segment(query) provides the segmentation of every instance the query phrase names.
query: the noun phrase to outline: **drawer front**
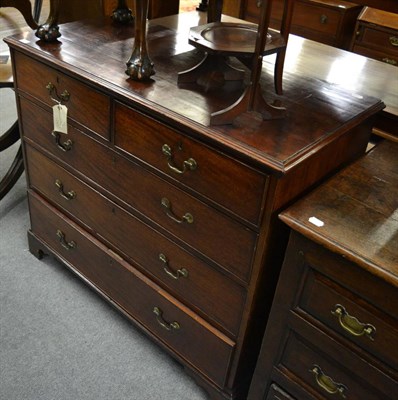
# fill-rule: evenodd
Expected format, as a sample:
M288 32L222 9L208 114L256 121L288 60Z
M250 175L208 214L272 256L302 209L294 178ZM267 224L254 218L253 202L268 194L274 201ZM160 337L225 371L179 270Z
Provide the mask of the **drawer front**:
M58 71L36 61L20 53L15 53L15 60L18 66L16 73L16 77L19 90L25 92L41 101L51 107L57 104L51 99L61 100L62 104L66 105L68 109L68 117L74 121L103 137L109 140L110 122L110 98L107 96L74 79L69 77ZM54 88L51 93L46 87L49 83L53 84ZM62 100L64 96L66 90L70 97L66 101Z
M40 199L37 195L30 193L29 202L31 217L32 230L36 236L45 243L58 255L98 288L103 293L127 312L130 316L154 335L167 347L218 385L223 387L226 377L227 371L234 345L231 341L177 301L128 264L123 261L65 217Z
M289 395L277 385L276 384L272 384L270 387L266 400L295 400L294 398Z
M363 32L361 41L362 45L369 44L370 47L376 49L380 52L385 52L386 54L395 55L395 57L398 57L398 32L389 32L376 29L369 27L363 27Z
M398 66L398 56L396 55L387 54L381 51L378 51L372 48L369 48L365 46L362 46L358 44L354 44L352 51L363 56L378 60L394 66Z
M185 303L194 308L199 310L209 319L236 336L238 331L245 301L245 290L241 287L164 237L69 173L35 149L27 145L26 152L30 187L39 192L52 202L57 204L86 226L90 231L103 238L131 260L153 276Z
M195 141L191 140L162 124L119 103L115 104L115 145L191 189L231 211L235 214L258 226L267 177L250 168L231 159ZM179 171L184 173L175 172L176 167Z
M398 358L398 338L397 323L381 311L376 309L364 299L342 287L324 275L310 269L305 281L298 305L301 309L362 348L367 352L374 354L384 363L388 364L395 369Z
M349 363L341 364L329 355L325 354L325 351L330 351L327 346L318 348L314 346L315 337L311 335L308 341L292 331L290 331L278 368L287 371L290 377L294 376L294 380L302 386L311 387L317 394L317 398L325 399L334 398L346 398L352 400L371 400L392 399L392 392L386 396L370 385L370 382L378 382L379 379L383 381L382 375L376 371L367 376L358 376L358 369L360 372L362 361L353 354ZM341 351L347 360L347 350L341 347ZM336 353L334 357L338 358L340 354ZM387 389L379 387L383 391Z
M257 238L256 233L244 227L234 220L218 212L135 164L118 155L72 127L63 140L71 140L73 144L70 150L65 152L57 148L53 138L49 132L49 125L52 119L51 115L25 99L20 98L23 129L24 136L41 146L72 167L91 179L107 191L113 194L136 210L167 230L180 240L214 261L233 274L246 281L250 278L252 260Z
M338 31L342 15L339 11L331 9L331 8L297 2L294 8L294 13L292 21L292 26L297 26L332 36L336 36Z

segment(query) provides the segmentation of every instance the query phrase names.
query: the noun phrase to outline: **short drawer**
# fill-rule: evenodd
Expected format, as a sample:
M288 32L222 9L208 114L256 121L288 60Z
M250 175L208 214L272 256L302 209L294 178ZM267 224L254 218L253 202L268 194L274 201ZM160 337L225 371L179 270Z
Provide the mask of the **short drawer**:
M389 32L373 28L373 27L364 26L362 28L363 32L362 32L360 41L362 45L369 45L369 47L376 49L380 52L384 52L387 54L396 55L394 56L398 57L398 32Z
M35 193L30 193L29 200L31 215L32 232L63 260L86 279L98 288L100 292L127 312L131 317L189 365L198 370L216 384L222 387L225 382L234 343L176 300L130 265L125 262L84 231L42 200Z
M356 53L364 56L370 58L395 66L398 66L398 55L396 55L388 54L380 50L376 50L372 48L358 44L355 43L352 49L352 51Z
M253 254L256 246L257 234L236 221L201 202L170 184L138 165L126 159L72 127L67 135L62 135L61 141L72 141L69 151L58 148L49 130L53 116L29 101L20 97L23 136L52 153L66 164L72 167L120 200L165 229L177 238L233 274L246 281L250 278Z
M363 362L360 358L342 347L337 350L338 345L328 338L321 338L321 334L309 330L310 334L303 336L294 331L290 331L279 362L276 367L302 386L309 387L316 393L315 397L324 399L329 398L333 395L337 398L345 398L353 400L368 400L393 399L394 383L380 372L368 364Z
M391 309L397 311L398 307L398 296L392 287L389 288L377 283L379 282L363 271L359 271L354 265L328 252L321 252L320 247L310 244L304 254L305 259L309 266L297 303L297 307L315 318L339 334L343 335L355 344L376 357L391 368L396 369L398 356L398 336L396 315L387 314L388 310L376 302L370 303L373 292L385 293ZM344 286L343 275L352 282L357 283L356 287Z
M304 28L332 36L336 36L337 34L342 17L342 14L337 10L327 7L323 7L319 5L306 3L296 2L294 9L294 15L291 23L295 26L300 26Z
M68 107L68 117L82 126L107 139L109 138L110 122L110 98L90 87L72 78L65 75L61 72L38 62L16 51L15 56L15 60L18 66L16 78L19 91L27 93L36 98L50 107L54 106L56 103L53 99L60 101ZM51 93L47 88L49 84L53 84L53 89ZM66 92L69 94L65 97Z
M183 302L201 313L207 319L233 334L237 336L246 296L244 289L220 273L172 242L108 199L56 164L33 147L26 145L26 154L30 187L71 215L96 236L104 239L124 256L132 260L135 265L148 272Z
M313 271L309 272L299 304L299 307L310 314L330 328L350 339L354 343L370 353L375 354L378 358L392 367L396 367L396 363L398 358L398 333L396 329L396 321L390 321L395 324L388 324L389 319L386 315L382 315L379 311L375 311L373 307L363 299L348 291L331 281L326 277Z
M126 152L148 164L196 192L217 203L241 217L254 224L258 225L267 180L266 176L240 163L197 142L138 112L119 103L115 103L115 145Z

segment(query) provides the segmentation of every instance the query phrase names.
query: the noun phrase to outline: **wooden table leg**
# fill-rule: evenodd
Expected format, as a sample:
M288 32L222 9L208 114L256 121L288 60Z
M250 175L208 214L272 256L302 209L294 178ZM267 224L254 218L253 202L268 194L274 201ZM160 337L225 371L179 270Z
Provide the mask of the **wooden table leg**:
M133 51L131 56L127 63L127 67L126 74L130 76L131 79L141 81L149 80L151 76L155 74L154 65L152 61L150 60L147 49L147 37L146 37L149 0L135 0L135 37Z

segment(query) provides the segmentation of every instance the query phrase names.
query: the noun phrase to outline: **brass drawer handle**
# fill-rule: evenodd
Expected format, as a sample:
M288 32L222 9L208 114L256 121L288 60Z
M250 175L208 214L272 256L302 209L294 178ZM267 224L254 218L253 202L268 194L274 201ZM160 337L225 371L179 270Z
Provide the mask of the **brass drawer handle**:
M176 321L170 323L164 320L163 316L163 312L160 308L156 307L154 307L153 311L156 316L157 321L161 327L162 326L165 329L169 331L174 330L172 329L176 330L180 329L180 325L178 322L174 322Z
M323 373L322 369L318 365L314 364L310 372L315 375L316 383L325 391L330 394L339 394L342 398L346 398L346 394L347 388L346 386L340 383L336 383L333 379Z
M165 271L167 275L176 280L177 280L181 277L186 278L188 277L188 271L184 268L179 269L175 272L174 272L170 269L168 260L166 256L162 253L160 253L159 256L160 261L164 264L164 271Z
M57 230L57 233L56 233L62 246L63 247L67 250L70 250L76 248L76 243L73 241L67 242L65 238L65 234L60 230Z
M374 341L374 336L376 332L376 328L373 325L365 323L361 323L358 319L348 314L344 306L340 305L341 304L336 304L331 312L333 315L337 316L340 324L343 329L352 335L356 337L366 335L370 340Z
M66 193L65 194L63 183L59 179L55 179L55 184L59 190L60 196L67 200L71 200L75 198L77 193L72 190Z
M73 142L69 139L67 140L63 143L61 143L61 135L59 132L53 131L52 130L52 135L55 139L55 142L58 148L63 151L66 152L72 149Z
M52 83L50 82L46 85L46 89L47 89L52 100L57 103L61 103L61 101L67 102L70 98L70 93L66 90L63 91L60 95L58 94L56 86ZM55 94L56 98L53 97Z
M385 57L385 58L382 59L382 61L388 64L396 66L398 63L396 60Z
M391 45L395 47L397 47L398 45L398 37L396 36L391 36L389 39Z
M320 23L322 24L326 24L328 22L328 18L327 15L323 14L321 14L320 17Z
M186 222L190 224L192 224L194 219L193 218L192 214L188 213L186 213L180 218L178 217L173 213L171 204L170 200L166 198L162 198L161 200L161 204L166 210L166 215L174 221L180 224L184 222Z
M262 0L258 0L256 3L256 7L259 8L263 7L262 6L263 1Z
M195 160L193 158L189 158L189 159L184 161L183 163L183 167L184 168L180 169L174 165L173 156L171 147L167 144L162 145L162 152L167 158L169 168L174 172L178 173L179 174L183 174L189 170L192 171L196 169L197 168L197 164Z

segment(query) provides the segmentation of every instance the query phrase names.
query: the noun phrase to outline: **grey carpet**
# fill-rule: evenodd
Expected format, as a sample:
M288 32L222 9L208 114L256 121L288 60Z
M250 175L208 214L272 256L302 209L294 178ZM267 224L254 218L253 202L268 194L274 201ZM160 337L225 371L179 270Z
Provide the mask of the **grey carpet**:
M165 353L69 271L59 263L48 257L41 261L32 256L28 249L26 233L29 227L25 178L24 174L12 190L0 203L0 400L206 400L207 396L172 358ZM1 90L0 97L1 104L0 129L4 129L15 113L12 93ZM0 177L4 173L16 151L16 147L0 154Z

